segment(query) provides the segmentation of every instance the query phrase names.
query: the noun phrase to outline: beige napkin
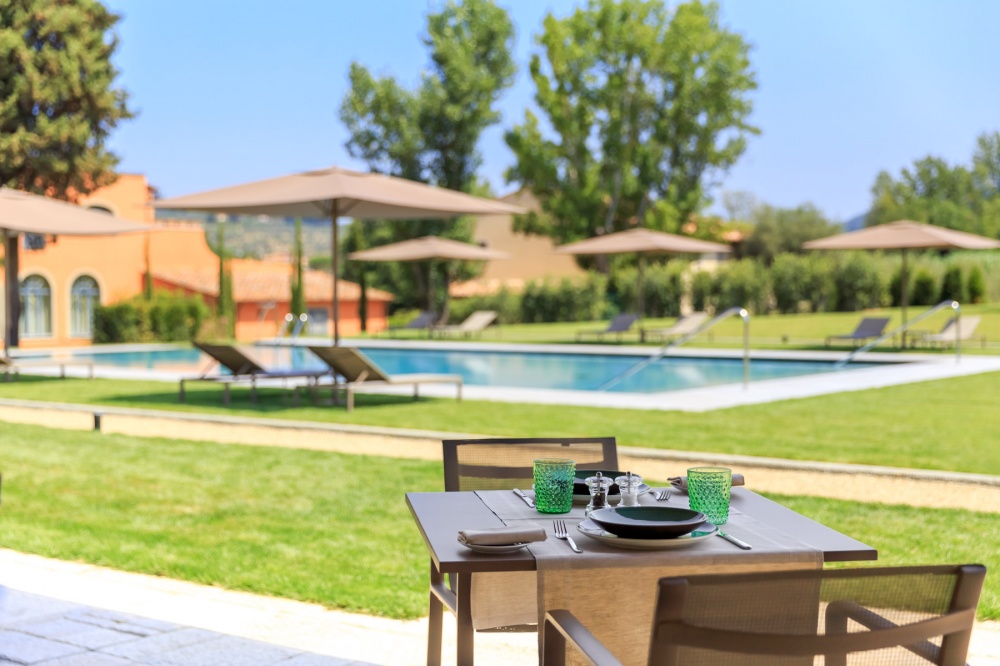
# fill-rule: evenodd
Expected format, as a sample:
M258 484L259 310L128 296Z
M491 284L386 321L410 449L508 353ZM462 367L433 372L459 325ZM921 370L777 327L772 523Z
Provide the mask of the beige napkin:
M546 533L543 527L531 524L512 527L504 527L480 529L460 530L458 534L458 539L461 543L477 545L502 545L537 542L546 540Z
M687 480L685 475L680 477L673 477L669 479L672 487L685 492L687 491ZM731 486L745 486L745 481L744 476L741 474L733 473Z

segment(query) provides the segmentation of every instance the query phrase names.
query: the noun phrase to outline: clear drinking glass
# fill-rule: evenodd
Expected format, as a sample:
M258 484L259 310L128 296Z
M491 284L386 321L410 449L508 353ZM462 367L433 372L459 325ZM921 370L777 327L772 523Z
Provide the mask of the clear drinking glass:
M732 474L731 469L719 467L695 467L687 470L687 483L690 508L705 514L709 522L718 525L725 524L728 520Z
M547 458L533 460L533 472L536 508L539 512L556 514L569 512L572 506L575 471L575 461L567 459Z

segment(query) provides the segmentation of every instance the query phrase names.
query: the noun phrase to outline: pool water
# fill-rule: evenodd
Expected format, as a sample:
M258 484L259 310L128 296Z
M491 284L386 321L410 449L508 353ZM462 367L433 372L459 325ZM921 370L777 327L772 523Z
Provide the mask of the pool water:
M640 355L628 355L439 349L367 348L361 346L362 351L388 374L427 373L459 374L468 385L540 389L595 391L610 379L624 372L647 357ZM742 359L691 357L666 357L653 363L609 389L613 392L651 393L738 383L743 381ZM158 371L199 372L209 365L209 359L193 348L188 349L112 352L77 352L73 356L93 360L95 364ZM786 378L838 371L832 362L764 359L755 359L750 365L750 381ZM304 347L259 347L254 349L254 356L268 369L326 369L325 365ZM875 363L851 363L847 369L879 366Z

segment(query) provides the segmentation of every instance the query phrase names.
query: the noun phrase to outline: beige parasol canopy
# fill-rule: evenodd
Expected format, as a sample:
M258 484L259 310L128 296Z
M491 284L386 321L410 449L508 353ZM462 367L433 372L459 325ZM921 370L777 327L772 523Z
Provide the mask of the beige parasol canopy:
M348 255L351 260L385 262L407 262L441 260L466 260L471 261L482 260L505 259L510 255L506 253L463 242L434 236L426 236L420 238L398 242L352 253ZM428 290L428 309L434 310L432 302L434 291L433 282L430 282ZM430 271L429 280L433 280L434 272ZM447 314L442 312L442 319Z
M559 253L578 255L604 255L638 253L637 268L639 272L637 291L637 313L642 316L643 256L655 254L686 254L727 253L731 251L727 245L643 228L636 228L630 230L603 235L557 247L555 251Z
M907 249L960 249L979 250L1000 248L1000 242L986 237L938 226L906 220L894 222L875 226L803 243L803 248L813 250L875 250L879 249L892 250L897 249L902 250L901 289L901 316L903 325L907 322L908 283L907 274ZM905 330L902 341L905 347Z
M19 280L19 236L23 233L47 235L107 235L148 230L146 225L116 218L107 214L43 196L0 187L0 228L3 232L5 243L5 278L6 284L5 307L5 350L19 345L18 327L20 316Z
M509 255L505 252L492 250L476 245L434 236L427 236L390 244L351 253L348 257L353 260L368 261L398 261L403 262L433 260L481 260L506 259Z
M194 210L234 214L256 214L285 217L328 218L333 222L331 248L334 279L333 292L333 344L339 344L339 296L337 290L339 271L337 218L344 216L359 219L435 219L471 215L522 213L526 211L520 207L382 174L364 173L336 167L300 173L154 202L155 208Z

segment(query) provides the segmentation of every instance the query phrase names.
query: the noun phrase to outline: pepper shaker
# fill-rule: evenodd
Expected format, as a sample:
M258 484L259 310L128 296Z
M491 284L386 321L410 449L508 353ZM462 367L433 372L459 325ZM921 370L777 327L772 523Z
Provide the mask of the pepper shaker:
M586 478L586 482L590 491L591 498L585 510L585 514L588 518L594 510L610 507L607 500L609 490L614 480L608 477L604 477L602 473L598 471L595 476Z

